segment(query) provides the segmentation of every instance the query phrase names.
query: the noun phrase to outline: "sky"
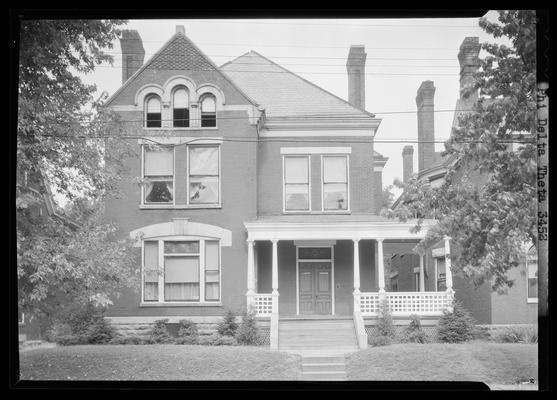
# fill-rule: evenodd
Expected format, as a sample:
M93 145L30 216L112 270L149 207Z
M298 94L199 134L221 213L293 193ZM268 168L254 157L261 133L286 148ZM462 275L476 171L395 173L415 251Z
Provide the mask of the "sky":
M257 52L343 99L347 99L347 83L346 60L350 45L364 45L367 54L365 83L366 109L382 120L375 137L375 150L389 158L383 172L383 187L390 185L395 178L402 179L402 148L409 144L414 145L414 171L417 171L417 143L381 143L382 140L417 140L416 91L424 80L432 80L436 88L434 103L436 110L454 110L459 93L459 65L457 57L459 47L466 36L478 36L480 42L497 40L479 28L478 18L454 18L406 19L230 19L222 20L198 19L194 20L180 19L129 20L124 29L136 29L143 40L146 62L175 34L177 25L184 25L187 36L218 66L251 50ZM121 55L118 41L108 52L114 56L114 66L102 65L93 73L83 77L83 81L96 84L99 95L104 90L111 96L121 85ZM435 112L435 140L445 140L449 137L454 112ZM497 13L489 12L486 17L495 22ZM442 151L444 147L442 143L436 143L436 151ZM401 190L393 190L398 197Z

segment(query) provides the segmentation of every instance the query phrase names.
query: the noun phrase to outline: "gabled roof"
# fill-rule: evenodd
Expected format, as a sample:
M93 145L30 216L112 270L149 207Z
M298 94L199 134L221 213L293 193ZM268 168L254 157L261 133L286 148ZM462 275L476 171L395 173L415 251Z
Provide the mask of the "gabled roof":
M225 74L182 32L178 31L146 62L109 98L105 105L109 105L118 95L121 91L134 81L137 76L147 69L174 70L214 71L219 73L251 103L256 106L258 104L247 94L232 80Z
M284 68L253 50L219 67L250 96L265 108L266 116L270 118L286 116L306 116L333 115L349 117L370 117L374 119L374 115L355 107L345 100L325 90L296 74Z

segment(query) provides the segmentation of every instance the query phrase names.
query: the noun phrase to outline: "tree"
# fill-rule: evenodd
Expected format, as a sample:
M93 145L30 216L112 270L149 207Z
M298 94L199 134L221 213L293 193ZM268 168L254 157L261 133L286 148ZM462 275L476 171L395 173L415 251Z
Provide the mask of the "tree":
M512 44L512 48L502 44L482 43L481 47L487 54L480 62L480 67L475 75L475 82L464 95L479 94L470 111L460 116L450 138L445 144L444 155L456 161L448 167L444 184L438 188L432 188L425 182L412 179L407 183L398 208L385 213L390 217L402 219L419 218L415 229L419 229L423 218L437 218L438 222L415 249L420 253L447 235L452 238L452 268L468 276L477 286L490 280L493 290L504 291L514 283L508 278L507 271L519 265L524 259L524 243L536 243L536 146L528 136L535 133L535 94L536 72L535 11L499 11L498 22L491 22L484 18L480 19L480 26L495 38L506 37ZM511 141L521 141L519 147L511 150Z
M52 316L66 304L77 303L110 304L110 296L116 295L123 287L135 287L134 259L129 241L115 239L116 227L104 222L102 218L104 199L118 195L118 184L123 168L122 160L129 151L127 144L120 137L126 132L114 114L102 108L106 94L94 100L95 86L83 83L79 75L93 71L96 65L103 62L112 63L112 57L102 50L110 47L124 21L114 20L27 20L20 23L17 146L16 207L18 300L25 313ZM42 195L52 187L56 194L68 200L68 211L74 223L70 224L51 215L37 215L36 209L44 200Z

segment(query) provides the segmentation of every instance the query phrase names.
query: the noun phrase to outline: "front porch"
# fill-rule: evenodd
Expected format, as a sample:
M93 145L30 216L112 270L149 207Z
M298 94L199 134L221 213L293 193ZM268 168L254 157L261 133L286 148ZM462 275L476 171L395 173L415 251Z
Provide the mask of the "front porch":
M426 256L411 255L411 250L423 237L434 221L426 221L421 231L416 233L409 232L414 222L401 223L389 221L347 221L331 223L316 223L262 222L245 223L248 233L248 257L247 304L260 319L270 319L271 335L271 348L278 349L278 332L279 318L322 318L349 317L353 319L360 349L367 347L367 337L365 333L365 320L376 319L379 313L379 305L383 298L388 301L393 316L401 318L416 314L425 317L438 317L451 306L454 293L452 289L452 275L450 269L450 238L445 238L444 290L439 290L437 275L427 274ZM396 283L386 280L385 257L402 251L413 258L407 266L400 265L396 274L412 277ZM392 265L388 265L387 272L393 276Z

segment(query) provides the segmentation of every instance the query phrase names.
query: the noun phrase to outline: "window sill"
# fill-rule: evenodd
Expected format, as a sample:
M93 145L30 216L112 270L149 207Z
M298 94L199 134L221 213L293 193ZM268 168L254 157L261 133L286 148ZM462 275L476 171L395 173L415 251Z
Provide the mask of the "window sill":
M146 210L151 209L221 209L222 205L218 204L220 205L140 205L139 208L142 209Z
M528 298L527 301L528 304L537 304L538 302L538 298Z
M222 302L141 302L139 307L201 307L222 307Z

